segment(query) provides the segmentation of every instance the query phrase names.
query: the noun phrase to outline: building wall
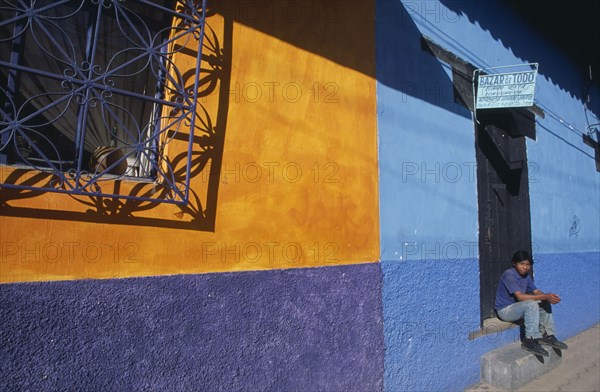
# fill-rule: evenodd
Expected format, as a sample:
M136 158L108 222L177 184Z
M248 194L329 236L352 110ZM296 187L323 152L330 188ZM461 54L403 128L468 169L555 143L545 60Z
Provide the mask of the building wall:
M316 1L226 1L211 5L205 48L206 85L199 115L215 133L201 136L193 166L192 197L189 207L84 200L62 195L0 190L0 265L1 389L203 390L262 390L399 391L461 390L479 379L479 358L488 351L520 339L515 328L469 341L468 334L480 328L477 187L472 113L454 101L451 69L421 49L421 34L479 67L539 61L537 103L547 115L536 119L537 139L527 141L533 246L538 286L564 297L554 311L560 338L568 338L600 320L600 210L600 178L594 168L593 151L582 143L580 132L588 126L583 107L585 82L566 59L498 2L363 0L322 2ZM592 90L590 110L598 114L599 91ZM1 167L3 177L15 175L13 169ZM180 158L182 145L168 152ZM201 156L207 149L216 149L207 160Z
M479 67L487 67L534 62L540 63L535 102L545 111L545 118L536 118L537 140L527 140L531 203L532 244L537 285L545 290L559 293L564 300L553 309L560 338L567 338L597 323L600 317L599 288L600 213L598 203L600 178L595 170L593 150L583 144L581 134L587 126L583 102L586 83L572 64L499 2L425 1L377 1L376 18L381 231L381 263L383 274L384 339L386 348L384 390L461 390L479 380L479 358L485 352L519 339L518 330L510 330L468 341L469 332L480 329L477 184L473 114L454 100L451 68L421 49L421 35L425 36L459 57ZM594 113L598 113L598 91L593 91L591 101Z
M192 160L191 202L185 207L125 201L93 200L65 195L2 191L4 214L2 221L3 260L1 282L123 277L307 267L377 261L379 244L374 58L374 6L371 2L332 3L325 7L316 2L271 4L263 6L256 2L234 1L212 9L207 23L200 100L197 123L210 123L198 132ZM169 144L168 156L175 164L183 160L188 144L177 140ZM193 47L174 55L182 70L195 65ZM320 55L331 47L346 45L351 38L352 46L336 61ZM313 23L314 32L307 37L304 27L307 22ZM16 171L4 166L2 175L10 178ZM363 32L355 32L352 21L364 25ZM122 185L135 191L135 185L127 182ZM361 67L351 66L360 57ZM270 32L261 31L263 22ZM207 149L218 150L209 155Z
M0 313L2 390L259 390L381 390L383 377L383 343L381 297L381 270L378 264L379 236L374 36L374 2L263 2L231 1L211 4L205 40L201 105L193 157L191 200L187 207L126 201L94 200L57 194L1 190L1 213ZM167 152L174 163L180 165L185 143L174 139ZM173 59L183 68L196 55L188 46ZM1 175L10 178L27 174L3 166ZM332 48L342 48L333 58L322 55Z
M382 280L376 263L335 267L157 277L6 284L0 290L2 334L0 390L4 390L185 391L317 390L321 391L364 390L382 389L383 349L380 293Z

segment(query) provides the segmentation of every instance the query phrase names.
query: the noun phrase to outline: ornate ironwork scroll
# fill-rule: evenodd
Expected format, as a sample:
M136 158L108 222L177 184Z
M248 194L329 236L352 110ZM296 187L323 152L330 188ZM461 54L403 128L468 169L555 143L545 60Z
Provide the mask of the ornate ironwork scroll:
M132 1L114 0L11 0L0 2L0 164L17 166L22 172L36 173L37 181L26 181L22 175L3 182L0 187L184 204L189 200L190 166L195 130L202 128L197 103L207 1L179 0ZM176 167L168 153L180 150L187 154L187 160L177 159Z

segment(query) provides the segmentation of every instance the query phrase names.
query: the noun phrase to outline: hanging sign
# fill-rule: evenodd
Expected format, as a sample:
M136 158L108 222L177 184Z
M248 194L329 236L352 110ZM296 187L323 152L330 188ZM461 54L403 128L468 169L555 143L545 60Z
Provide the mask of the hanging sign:
M479 69L475 71L474 76L478 73L475 109L503 108L512 107L524 107L533 106L536 79L537 75L537 64L526 64L525 65L489 68L485 70L497 70L498 68L519 67L528 66L529 69L517 72L486 74L482 74L483 69ZM532 65L536 67L532 70L530 65Z

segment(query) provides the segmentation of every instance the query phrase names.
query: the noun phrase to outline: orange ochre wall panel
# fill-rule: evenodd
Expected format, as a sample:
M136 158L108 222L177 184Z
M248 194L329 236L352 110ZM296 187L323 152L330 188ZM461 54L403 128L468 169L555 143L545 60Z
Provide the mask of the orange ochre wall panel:
M107 199L93 200L85 197L51 193L19 192L0 187L0 282L122 277L306 267L373 262L379 257L378 181L373 1L231 2L223 2L209 13L204 44L199 118L206 132L196 131L192 169L190 205L156 204ZM172 160L186 153L187 143L175 140L166 152ZM192 67L194 55L181 50L174 59L181 68L188 61ZM0 169L3 180L16 172L5 165ZM136 185L125 181L118 184L123 190Z

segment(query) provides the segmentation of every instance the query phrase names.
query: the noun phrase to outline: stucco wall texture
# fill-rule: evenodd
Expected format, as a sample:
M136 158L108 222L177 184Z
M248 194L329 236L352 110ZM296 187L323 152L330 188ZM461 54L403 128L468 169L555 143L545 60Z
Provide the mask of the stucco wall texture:
M480 355L518 339L516 329L468 341L468 334L480 327L477 193L473 114L454 100L451 68L421 49L422 34L474 65L491 66L540 61L536 101L548 115L536 121L537 140L527 140L527 152L534 171L530 173L531 219L536 279L542 289L559 292L564 302L554 308L559 338L568 338L600 320L600 205L600 183L589 148L565 124L585 130L581 79L560 53L514 16L502 1L316 1L218 2L209 22L230 63L231 75L221 95L208 96L205 103L226 131L214 222L205 226L202 194L197 216L173 206L102 217L71 200L64 204L55 194L6 201L0 227L6 258L0 266L0 339L0 390L38 390L363 391L459 391L478 381ZM69 241L77 242L78 259L43 260L45 243L69 249ZM297 101L268 93L268 88L299 85L303 94ZM89 238L99 238L103 259L86 260ZM304 171L296 183L281 174L286 163ZM302 258L281 252L287 243L301 248ZM267 165L278 163L275 180L271 181ZM263 13L257 4L272 4L274 13ZM338 101L325 102L324 94L334 91ZM254 171L259 166L265 171L257 182ZM598 112L596 89L592 109ZM264 89L257 100L256 86Z
M377 263L351 266L269 271L124 279L117 280L5 284L0 287L0 375L0 391L49 391L53 390L128 391L371 391L382 389L383 371L383 345L381 299L381 271Z
M484 353L519 339L517 329L468 340L469 332L480 329L479 236L476 163L473 114L454 98L452 67L422 49L421 38L426 36L451 53L479 67L488 67L536 62L540 64L535 101L545 112L545 118L536 117L536 140L526 140L529 168L532 241L536 283L541 289L561 295L562 302L553 308L559 338L568 338L600 321L600 241L600 178L595 170L594 151L583 144L581 135L587 128L586 117L593 121L592 112L598 113L600 98L597 89L590 89L591 104L585 109L583 92L589 86L561 53L500 1L418 1L380 0L376 2L377 82L380 189L382 291L385 355L384 391L460 391L479 381L479 359Z
M4 188L0 194L3 263L0 267L0 282L14 282L166 275L309 267L377 262L379 245L374 17L374 1L324 2L319 0L263 2L237 1L211 1L206 25L201 78L202 97L198 103L198 123L211 124L195 132L196 139L191 156L191 201L186 206L117 200L91 199L59 194L14 193ZM165 155L183 166L188 148L175 137ZM188 47L174 55L173 61L184 69L191 68L198 48ZM12 166L0 168L0 179L14 175ZM135 182L121 180L114 187L135 187Z
M384 386L386 391L459 391L479 380L479 357L485 353L519 339L519 332L515 328L469 341L469 333L479 329L479 288L478 261L474 259L429 259L404 261L390 260L381 262L384 278L382 298L384 310L384 332L386 352Z

